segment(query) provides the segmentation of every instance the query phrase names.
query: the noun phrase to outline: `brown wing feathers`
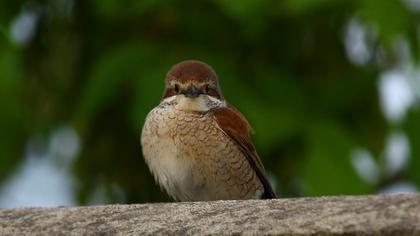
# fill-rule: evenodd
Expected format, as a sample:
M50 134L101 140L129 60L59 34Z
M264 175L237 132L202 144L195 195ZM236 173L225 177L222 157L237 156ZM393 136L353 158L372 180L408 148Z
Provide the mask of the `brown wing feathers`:
M258 155L251 141L250 135L251 127L242 114L238 111L232 106L228 105L227 107L214 109L213 112L217 120L219 126L228 136L234 140L256 173L264 188L264 193L262 197L264 199L269 199L276 198L276 196L267 178L266 179L264 168Z

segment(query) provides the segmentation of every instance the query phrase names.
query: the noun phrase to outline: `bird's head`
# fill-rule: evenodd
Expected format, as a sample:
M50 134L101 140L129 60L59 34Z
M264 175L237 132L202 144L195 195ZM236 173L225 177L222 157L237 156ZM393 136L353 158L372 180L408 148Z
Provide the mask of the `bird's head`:
M165 89L162 100L170 99L171 100L176 99L180 109L185 110L206 111L210 109L209 104L217 102L224 103L224 99L222 94L220 88L216 72L207 64L196 60L188 60L179 63L173 66L166 75L165 85Z

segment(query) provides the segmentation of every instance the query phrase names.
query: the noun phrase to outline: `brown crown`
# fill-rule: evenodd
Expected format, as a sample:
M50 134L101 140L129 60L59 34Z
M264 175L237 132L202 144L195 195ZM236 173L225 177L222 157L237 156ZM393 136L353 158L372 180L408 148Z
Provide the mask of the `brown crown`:
M187 85L188 83L203 84L210 84L213 89L209 91L209 95L222 99L223 97L219 86L218 79L216 72L207 64L203 62L196 60L186 60L174 65L169 71L166 76L166 88L163 97L164 98L171 96L175 94L173 87L174 83L178 83L182 85Z
M212 80L217 80L217 75L215 71L207 64L203 62L196 60L186 60L174 65L169 71L166 76L166 80L176 80L180 82L186 82L192 80L200 82L206 82Z

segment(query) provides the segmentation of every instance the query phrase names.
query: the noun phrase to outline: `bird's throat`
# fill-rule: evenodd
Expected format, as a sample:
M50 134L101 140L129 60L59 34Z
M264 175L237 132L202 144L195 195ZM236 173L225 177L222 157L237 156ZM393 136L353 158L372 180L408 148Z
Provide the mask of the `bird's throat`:
M194 98L190 98L183 95L176 95L165 99L162 101L168 104L173 104L175 109L185 111L191 111L206 112L217 107L221 107L226 105L227 104L223 101L219 100L219 99L204 95L200 95L200 96Z

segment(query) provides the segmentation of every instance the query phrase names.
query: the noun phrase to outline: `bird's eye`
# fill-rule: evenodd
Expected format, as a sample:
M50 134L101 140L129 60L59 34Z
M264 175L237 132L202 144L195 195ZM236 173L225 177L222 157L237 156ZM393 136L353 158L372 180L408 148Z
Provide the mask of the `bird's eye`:
M210 89L209 85L206 85L205 89L205 93L207 93L211 90Z
M180 91L179 86L177 83L174 88L174 91L177 93L179 93L179 89Z

